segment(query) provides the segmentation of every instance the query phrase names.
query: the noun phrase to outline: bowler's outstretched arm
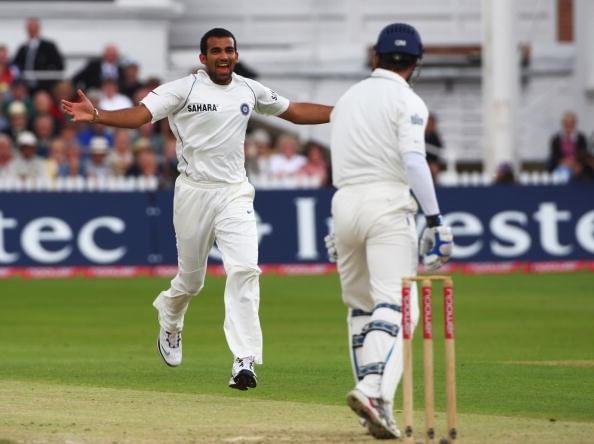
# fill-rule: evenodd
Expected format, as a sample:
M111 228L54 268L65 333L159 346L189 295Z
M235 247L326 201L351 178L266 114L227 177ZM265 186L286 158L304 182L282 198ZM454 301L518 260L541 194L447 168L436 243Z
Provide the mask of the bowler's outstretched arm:
M330 114L333 108L334 107L319 104L309 103L297 103L291 102L287 110L278 116L279 117L296 124L317 124L328 123L330 119Z
M112 111L98 110L80 88L77 92L80 102L71 102L66 100L62 100L62 104L66 113L72 117L74 122L92 122L114 127L129 128L137 128L146 123L150 122L152 118L151 114L145 106L141 104L134 107Z

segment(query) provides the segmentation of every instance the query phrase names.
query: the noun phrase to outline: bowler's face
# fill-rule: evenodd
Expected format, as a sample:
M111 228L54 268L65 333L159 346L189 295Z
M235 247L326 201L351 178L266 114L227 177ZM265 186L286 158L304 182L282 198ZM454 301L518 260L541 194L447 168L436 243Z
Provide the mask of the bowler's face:
M223 85L231 82L233 72L238 59L238 53L236 52L233 38L229 37L210 37L207 41L207 49L206 54L200 54L200 60L205 66L207 72L214 83Z

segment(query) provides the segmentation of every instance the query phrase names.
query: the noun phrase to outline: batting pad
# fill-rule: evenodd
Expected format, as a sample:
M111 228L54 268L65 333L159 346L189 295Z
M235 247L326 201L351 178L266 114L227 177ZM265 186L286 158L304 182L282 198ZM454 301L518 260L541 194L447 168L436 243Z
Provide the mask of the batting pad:
M371 315L361 329L361 333L352 337L355 345L362 343L360 347L355 349L358 354L357 364L358 368L357 376L360 381L357 386L366 396L377 398L381 397L381 391L382 381L392 357L396 343L396 339L400 336L400 328L401 318L399 306L391 304L378 304Z

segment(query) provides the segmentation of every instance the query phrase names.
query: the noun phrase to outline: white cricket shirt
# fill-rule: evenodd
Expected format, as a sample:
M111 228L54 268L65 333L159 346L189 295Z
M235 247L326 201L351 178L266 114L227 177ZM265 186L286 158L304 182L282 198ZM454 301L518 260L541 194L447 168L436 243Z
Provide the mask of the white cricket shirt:
M199 70L197 73L162 85L152 91L141 101L151 113L153 123L167 116L171 129L177 140L176 148L178 160L178 170L195 181L207 183L240 183L246 179L244 164L244 142L248 121L252 112L268 115L279 115L289 107L289 100L283 97L256 81L234 74L229 85L219 85L213 82L204 70Z
M408 185L405 168L401 156L404 152L415 151L425 155L424 133L428 114L427 106L400 75L384 69L378 68L373 71L370 77L352 86L337 102L331 114L331 153L334 185L339 188L344 186L377 182L388 182L404 185L408 190Z

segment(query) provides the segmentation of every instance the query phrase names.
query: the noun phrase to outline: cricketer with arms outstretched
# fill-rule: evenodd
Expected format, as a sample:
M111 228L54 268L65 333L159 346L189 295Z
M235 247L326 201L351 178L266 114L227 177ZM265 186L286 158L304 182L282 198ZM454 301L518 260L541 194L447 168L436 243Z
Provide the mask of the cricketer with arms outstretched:
M64 110L78 122L93 122L116 127L137 128L146 123L168 118L171 129L177 140L176 146L179 175L175 183L173 221L178 249L178 270L169 287L158 295L153 304L158 313L159 329L157 349L166 364L174 368L182 364L182 330L190 300L201 291L204 285L209 251L215 242L221 252L227 278L224 293L225 313L224 330L229 348L234 356L228 387L244 391L257 387L257 379L253 364L262 364L263 342L258 310L260 299L257 226L253 205L254 187L249 183L244 166L244 140L250 115L254 112L265 115L273 115L297 124L315 124L328 122L332 107L314 103L292 102L256 81L235 74L234 69L239 59L236 39L229 30L214 27L201 38L199 58L204 67L197 72L161 85L152 91L135 107L113 111L97 110L83 92L79 91L80 102L63 101Z
M424 131L428 115L427 107L408 83L424 51L418 32L411 25L396 23L385 27L379 35L373 59L373 71L370 77L352 86L338 101L331 115L331 150L334 186L338 189L332 199L333 233L326 238L329 255L336 259L341 282L343 302L349 307L347 320L352 365L357 387L347 395L347 402L375 438L381 439L398 438L400 434L393 417L393 400L403 369L400 301L402 278L416 275L419 250L427 271L435 270L448 261L451 254L453 238L450 228L443 225L432 179L425 155ZM411 194L411 188L426 217L427 223L418 248L415 220L417 205ZM411 291L413 324L416 325L419 315L416 288Z

